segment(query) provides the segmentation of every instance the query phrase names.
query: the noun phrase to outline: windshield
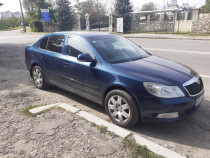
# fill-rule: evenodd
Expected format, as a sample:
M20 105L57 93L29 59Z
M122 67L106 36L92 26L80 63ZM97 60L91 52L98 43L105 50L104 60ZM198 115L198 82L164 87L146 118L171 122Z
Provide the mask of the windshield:
M91 43L96 49L99 53L104 59L105 60L110 63L115 63L126 62L136 60L150 56L149 55L149 54L145 52L145 51L135 44L123 37L114 35L108 35L103 36L89 37L88 39Z

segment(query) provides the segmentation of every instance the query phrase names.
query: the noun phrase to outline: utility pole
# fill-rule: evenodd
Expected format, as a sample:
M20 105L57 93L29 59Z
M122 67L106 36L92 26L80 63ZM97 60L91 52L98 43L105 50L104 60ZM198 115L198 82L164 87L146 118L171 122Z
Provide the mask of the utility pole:
M99 31L100 33L100 18L99 9L98 0L97 1L97 8L98 20Z
M23 26L23 31L26 32L26 30L24 20L24 16L22 6L21 0L19 0L21 12L22 14Z
M165 0L164 1L164 11L166 9L165 4Z

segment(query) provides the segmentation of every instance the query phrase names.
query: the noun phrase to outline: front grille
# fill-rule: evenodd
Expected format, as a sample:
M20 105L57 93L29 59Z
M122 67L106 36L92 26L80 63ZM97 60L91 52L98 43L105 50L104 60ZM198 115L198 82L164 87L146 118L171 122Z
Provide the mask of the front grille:
M200 93L203 89L203 82L201 78L199 78L199 83L197 82L191 83L193 84L187 85L185 87L186 89L190 95L195 95Z

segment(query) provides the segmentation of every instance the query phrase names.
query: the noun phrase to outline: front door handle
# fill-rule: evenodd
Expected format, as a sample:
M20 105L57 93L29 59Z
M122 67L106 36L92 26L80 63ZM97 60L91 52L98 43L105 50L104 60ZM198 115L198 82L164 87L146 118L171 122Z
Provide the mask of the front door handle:
M63 62L64 66L68 66L70 64L67 62Z

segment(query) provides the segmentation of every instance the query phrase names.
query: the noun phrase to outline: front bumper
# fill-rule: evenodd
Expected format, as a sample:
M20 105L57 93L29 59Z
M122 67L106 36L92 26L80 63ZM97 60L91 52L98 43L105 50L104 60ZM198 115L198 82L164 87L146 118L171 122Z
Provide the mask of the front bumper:
M173 98L169 99L153 97L154 96L148 97L143 97L139 96L138 99L141 111L141 118L142 122L171 122L180 120L189 116L197 111L200 106L202 99L200 101L198 105L196 105L196 101L204 95L204 91L198 95L193 97ZM158 115L164 113L175 113L173 112L178 112L178 117L174 118L158 118Z

